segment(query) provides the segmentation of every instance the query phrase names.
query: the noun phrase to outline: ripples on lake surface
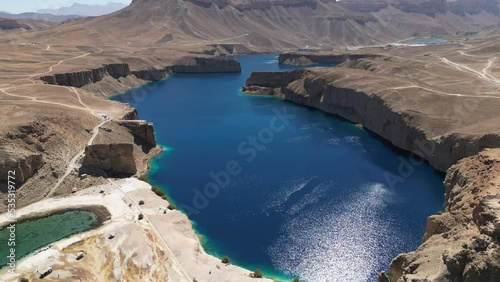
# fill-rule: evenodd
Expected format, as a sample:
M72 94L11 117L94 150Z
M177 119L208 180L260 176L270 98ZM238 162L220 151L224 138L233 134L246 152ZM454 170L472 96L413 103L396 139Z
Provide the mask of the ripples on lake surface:
M443 178L426 165L417 166L413 174L397 185L389 185L386 175L398 175L398 166L408 159L374 136L348 122L323 113L276 99L242 95L239 90L252 71L281 71L293 68L278 66L274 54L239 57L243 70L241 74L223 74L175 75L165 81L145 87L148 93L144 100L138 101L129 93L115 98L138 108L141 118L154 122L158 142L170 149L152 163L153 169L150 174L152 182L163 187L180 208L192 205L195 188L200 190L212 180L208 173L221 171L231 159L238 162L242 171L210 201L207 207L190 216L203 240L206 251L218 256L228 255L234 263L251 269L260 268L264 273L284 280L296 276L309 282L334 281L376 281L377 272L387 269L390 262L398 253L414 250L421 242L427 217L440 210L443 203ZM272 141L249 163L246 159L250 156L238 154L238 146L267 127L274 116L273 108L281 111L284 107L296 117L282 131L275 133Z

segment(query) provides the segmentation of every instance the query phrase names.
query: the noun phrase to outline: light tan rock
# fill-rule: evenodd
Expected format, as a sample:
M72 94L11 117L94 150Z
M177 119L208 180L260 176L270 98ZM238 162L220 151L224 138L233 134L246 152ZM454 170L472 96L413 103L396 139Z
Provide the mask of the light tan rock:
M445 179L446 188L445 211L440 215L431 217L428 222L424 242L416 251L400 255L391 262L392 281L438 281L491 282L500 280L500 245L498 229L500 218L500 149L486 150L475 156L462 160L450 168ZM435 218L439 218L440 223L436 224ZM438 226L447 226L444 229Z

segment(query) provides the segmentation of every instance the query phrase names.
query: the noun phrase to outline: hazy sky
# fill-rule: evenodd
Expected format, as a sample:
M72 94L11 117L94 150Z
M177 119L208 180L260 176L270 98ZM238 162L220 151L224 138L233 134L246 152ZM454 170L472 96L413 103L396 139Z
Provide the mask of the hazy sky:
M34 12L38 10L45 9L54 9L66 6L70 6L74 3L89 4L105 4L109 2L117 2L125 4L130 4L132 0L0 0L0 11L3 11L11 13Z

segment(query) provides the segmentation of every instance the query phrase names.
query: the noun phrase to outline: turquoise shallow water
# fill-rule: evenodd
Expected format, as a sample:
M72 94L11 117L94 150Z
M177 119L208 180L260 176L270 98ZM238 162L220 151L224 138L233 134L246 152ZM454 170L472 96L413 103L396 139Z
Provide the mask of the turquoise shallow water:
M237 57L242 64L242 74L211 74L187 75L177 74L164 81L150 84L114 98L138 108L141 118L154 122L157 140L169 150L153 161L150 175L151 182L161 186L184 212L188 213L208 252L220 257L228 255L234 263L250 269L260 268L267 275L287 279L297 276L306 281L376 281L376 273L387 268L389 263L398 253L414 250L421 242L427 216L440 210L443 203L443 177L426 165L414 166L414 172L402 182L392 186L386 178L398 175L398 167L409 158L380 139L342 119L277 99L242 95L239 90L253 71L281 71L289 69L278 65L274 54Z
M94 213L86 211L68 211L42 218L16 223L16 237L16 257L18 260L24 256L49 244L74 234L80 233L94 228L99 225L98 218ZM8 239L10 235L10 230L3 228L0 232L0 267L5 266L8 261L7 256L9 253Z

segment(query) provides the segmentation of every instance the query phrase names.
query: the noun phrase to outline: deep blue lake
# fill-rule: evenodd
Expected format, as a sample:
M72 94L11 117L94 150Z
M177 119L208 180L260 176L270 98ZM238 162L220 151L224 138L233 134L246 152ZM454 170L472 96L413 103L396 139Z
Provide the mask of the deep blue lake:
M279 66L274 54L237 57L242 65L242 74L176 74L164 81L149 84L113 98L128 103L139 110L140 117L154 123L158 142L168 150L154 161L149 176L152 184L161 186L181 210L188 213L208 253L221 257L227 254L233 263L253 270L259 267L265 274L285 280L296 276L308 282L357 281L376 281L377 272L387 269L390 262L398 253L414 250L421 242L427 217L441 209L443 204L443 177L426 164L416 165L412 174L394 185L387 179L398 175L398 166L409 161L408 157L377 137L349 122L321 112L292 104L279 99L244 95L239 91L252 71L284 71L291 68Z

